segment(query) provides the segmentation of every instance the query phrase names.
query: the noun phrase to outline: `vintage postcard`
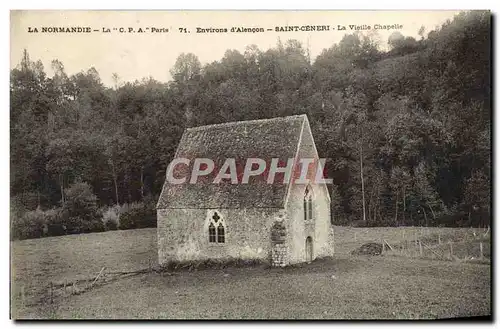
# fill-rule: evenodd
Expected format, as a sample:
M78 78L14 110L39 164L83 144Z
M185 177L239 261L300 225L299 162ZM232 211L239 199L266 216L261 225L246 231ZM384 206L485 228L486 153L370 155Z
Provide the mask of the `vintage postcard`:
M491 234L491 13L487 11L10 11L10 185L11 319L154 319L407 320L458 318L492 319Z

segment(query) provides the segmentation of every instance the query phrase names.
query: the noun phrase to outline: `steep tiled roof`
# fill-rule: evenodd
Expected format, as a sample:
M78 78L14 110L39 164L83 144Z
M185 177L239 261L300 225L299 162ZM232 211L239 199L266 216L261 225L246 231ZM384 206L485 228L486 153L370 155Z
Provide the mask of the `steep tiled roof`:
M206 179L195 184L187 183L175 185L165 182L158 204L156 208L248 208L259 207L284 208L288 185L280 183L268 184L262 180L250 178L249 184L232 184L227 180L217 184L212 183L218 171L227 158L235 158L237 164L243 166L248 158L257 158L264 159L269 165L271 158L278 158L286 163L287 159L295 157L298 146L303 124L306 119L306 115L299 115L269 119L234 122L204 126L186 129L179 144L176 154L176 158L183 158L192 159L189 168L183 165L175 168L183 168L180 173L189 178L192 168L194 158L209 158L215 162L215 169L213 174L209 175ZM175 171L174 177L180 177L179 172Z

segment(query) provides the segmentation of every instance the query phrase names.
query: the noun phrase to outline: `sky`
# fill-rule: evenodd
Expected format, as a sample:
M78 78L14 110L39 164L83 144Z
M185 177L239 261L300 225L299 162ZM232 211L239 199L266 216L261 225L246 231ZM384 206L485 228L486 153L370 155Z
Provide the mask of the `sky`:
M41 60L48 75L52 76L51 61L57 59L62 62L68 76L95 67L105 85L113 86L113 73L118 74L121 83L149 77L165 82L171 79L169 72L180 53L194 53L203 64L220 60L227 49L235 49L243 53L248 45L256 44L263 51L275 46L278 40L298 39L308 49L313 60L324 49L340 41L346 33L355 33L348 25L363 25L372 27L362 33L374 33L375 24L384 25L402 25L401 29L377 30L376 36L382 47L387 47L387 38L397 30L404 35L419 38L418 33L421 26L425 27L426 34L457 14L456 11L231 11L12 11L10 27L11 46L10 67L14 69L20 62L24 48L28 50L31 60ZM262 33L196 33L197 27L204 28L263 27L266 31ZM275 26L294 26L313 25L330 25L330 31L319 31L275 32ZM41 33L42 27L89 27L100 32L82 33ZM130 27L137 31L141 27L146 33L120 33L118 29ZM167 28L169 33L151 32L152 28ZM346 26L346 30L339 31L338 25ZM191 33L180 32L179 28L184 28ZM102 29L110 29L111 33L103 33ZM28 31L37 28L38 33Z

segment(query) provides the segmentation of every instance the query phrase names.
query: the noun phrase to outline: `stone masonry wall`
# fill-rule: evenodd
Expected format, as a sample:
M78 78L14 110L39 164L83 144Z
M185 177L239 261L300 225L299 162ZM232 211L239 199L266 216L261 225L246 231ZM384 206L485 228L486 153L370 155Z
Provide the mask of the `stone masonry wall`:
M288 263L288 249L286 243L286 227L283 221L276 221L271 228L271 240L272 246L271 261L271 265L277 267L285 267Z
M333 235L333 230L330 220L330 201L324 186L317 184L312 184L313 194L313 220L304 220L303 200L306 186L305 184L292 184L288 198L287 211L287 215L289 219L289 231L287 240L290 264L304 262L306 261L306 248L305 241L308 236L312 237L313 251L312 259L318 257L331 256L334 250ZM305 124L298 155L299 158L319 158L314 146L314 141L308 125Z
M284 210L269 208L254 208L252 209L157 209L158 225L157 229L158 241L158 251L159 263L163 264L169 261L180 261L209 259L222 259L233 258L270 260L272 247L270 237L271 227L276 220L283 220ZM225 227L225 243L210 243L208 235L208 217L215 210L224 219Z
M276 244L273 246L272 253L272 266L277 267L283 267L287 265L288 263L288 249L286 245L287 244L281 243L280 244Z

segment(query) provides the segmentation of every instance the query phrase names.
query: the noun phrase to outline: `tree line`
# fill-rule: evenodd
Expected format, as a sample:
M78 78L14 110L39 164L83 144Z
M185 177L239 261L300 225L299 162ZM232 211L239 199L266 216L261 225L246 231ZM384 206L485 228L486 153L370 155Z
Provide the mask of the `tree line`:
M53 59L51 66L54 75L49 78L41 61L32 61L26 49L19 65L10 71L11 165L11 227L29 227L34 220L46 230L52 220L69 233L70 219L78 215L62 215L62 209L72 209L80 189L88 198L83 203L93 209L92 222L106 221L103 216L109 209L133 204L150 216L163 185L166 167L173 157L183 130L187 127L232 121L259 119L299 114L308 114L320 157L329 159L327 164L328 176L332 178L332 222L336 224L385 225L487 225L490 215L491 137L490 55L491 17L489 12L474 11L461 13L428 33L421 27L418 39L395 32L388 38L389 50L383 50L376 37L360 33L348 34L337 44L325 49L313 60L304 46L296 40L279 41L275 47L264 51L252 45L243 52L228 50L220 60L202 65L194 53L181 54L170 71L173 80L163 83L150 78L123 83L118 75L113 75L114 86L105 86L94 68L69 76L62 62ZM57 219L36 219L46 212L60 211ZM153 219L144 224L128 224L123 227L155 226ZM17 237L36 237L44 234L33 233ZM82 221L75 231L84 232L84 225ZM98 226L103 230L118 223Z

